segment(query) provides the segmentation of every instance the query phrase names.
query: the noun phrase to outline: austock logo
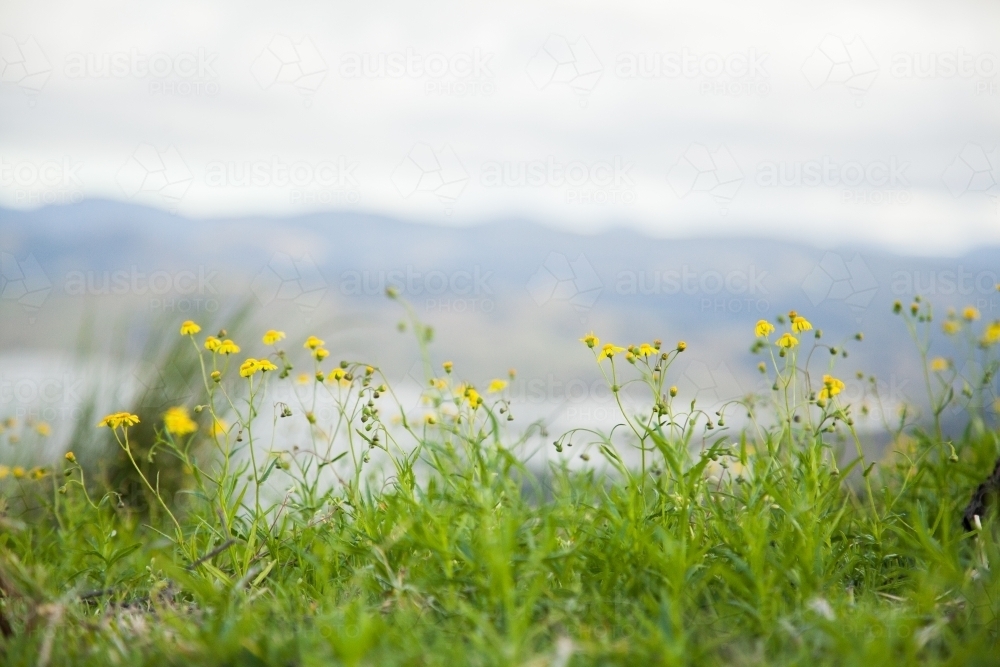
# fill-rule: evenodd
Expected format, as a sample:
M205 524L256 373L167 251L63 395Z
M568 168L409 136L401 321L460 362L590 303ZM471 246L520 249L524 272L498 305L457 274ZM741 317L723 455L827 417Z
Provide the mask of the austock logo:
M308 254L296 259L285 253L278 252L274 254L269 262L253 279L251 289L261 304L265 306L275 301L286 301L294 304L304 312L310 312L319 307L328 290L328 285L315 263Z
M174 206L184 197L193 180L193 174L175 147L171 145L161 152L153 144L143 143L138 146L131 156L116 174L116 181L128 198L145 197L151 198L158 203L166 203Z
M0 301L16 303L21 306L28 315L30 324L34 324L35 320L34 316L44 303L50 294L53 285L34 256L30 254L20 261L11 253L0 253Z
M575 43L560 35L551 34L527 65L527 72L529 77L540 91L552 85L566 85L581 97L581 105L586 106L586 98L596 87L603 73L603 65L586 39L581 36Z
M694 143L685 152L668 174L667 180L671 188L678 197L682 198L694 192L707 194L719 204L724 215L727 211L729 206L743 182L744 174L726 146L721 144L714 152L702 144Z
M803 64L802 71L808 82L815 89L833 85L841 85L858 98L856 104L861 107L862 102L861 97L869 90L878 74L879 66L868 48L860 37L856 36L848 42L839 37L827 34Z
M564 254L552 252L529 280L526 287L533 300L540 306L552 301L566 302L579 312L585 313L593 307L603 289L603 284L586 257L582 254L571 263Z
M0 33L0 82L16 85L26 92L37 93L44 87L52 71L52 67L35 38L30 37L20 42L12 36Z
M324 80L328 70L327 64L310 38L306 36L297 42L285 35L276 35L251 64L251 73L262 89L268 90L275 86L283 85L292 87L304 95L315 94Z
M392 172L391 179L399 194L406 199L420 192L432 195L442 203L448 205L454 204L461 195L469 180L469 174L451 147L447 144L437 151L428 143L417 143Z
M847 261L837 253L827 252L802 283L803 290L814 307L826 301L841 301L850 307L854 314L856 322L860 322L879 288L878 282L861 256L857 254L851 259Z
M1000 149L995 147L989 150L979 145L968 143L945 170L942 177L945 184L954 198L958 198L968 193L981 193L997 202L1000 197Z

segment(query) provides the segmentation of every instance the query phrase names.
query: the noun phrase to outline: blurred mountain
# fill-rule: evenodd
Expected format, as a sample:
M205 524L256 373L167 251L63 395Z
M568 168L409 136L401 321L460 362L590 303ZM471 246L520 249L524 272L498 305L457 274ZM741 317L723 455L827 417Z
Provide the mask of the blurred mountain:
M757 359L749 354L754 322L795 308L825 332L822 342L850 349L850 358L838 358L838 373L853 377L856 372L878 375L890 402L923 395L916 371L917 355L901 321L890 313L895 299L908 304L918 292L939 307L976 305L986 319L1000 318L1000 247L984 247L960 257L905 257L871 247L819 248L756 238L704 239L654 239L623 229L588 235L557 231L530 220L506 219L475 227L424 224L355 212L320 213L280 219L262 217L198 220L136 205L106 201L87 201L29 211L0 209L2 280L0 287L0 345L5 356L57 355L72 349L79 322L89 313L100 327L127 321L131 343L113 353L124 359L137 354L152 323L223 317L247 300L255 304L257 326L287 329L290 339L315 332L324 335L337 357L371 360L399 378L419 382L414 344L395 330L403 311L383 295L391 284L411 303L419 316L436 328L435 359L452 358L465 377L480 382L517 366L523 392L539 386L545 402L564 400L573 381L588 395L600 377L579 337L591 329L604 339L625 343L662 338L669 347L682 338L690 345L673 370L694 393L718 402L760 388ZM951 356L947 342L937 341L934 350ZM858 330L866 333L863 343L852 340Z

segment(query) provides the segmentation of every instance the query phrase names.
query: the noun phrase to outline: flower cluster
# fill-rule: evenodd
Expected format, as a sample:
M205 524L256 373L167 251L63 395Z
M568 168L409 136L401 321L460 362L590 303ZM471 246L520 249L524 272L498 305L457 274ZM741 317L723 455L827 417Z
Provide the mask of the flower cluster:
M247 358L240 366L239 373L241 377L248 378L259 372L264 372L276 370L277 366L266 359Z

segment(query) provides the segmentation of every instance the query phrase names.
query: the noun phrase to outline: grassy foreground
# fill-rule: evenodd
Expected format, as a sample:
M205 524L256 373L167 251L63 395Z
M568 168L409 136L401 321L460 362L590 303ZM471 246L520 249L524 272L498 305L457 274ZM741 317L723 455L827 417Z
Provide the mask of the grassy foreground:
M977 363L976 377L961 377L953 360L928 357L931 309L920 301L898 311L912 333L926 372L929 412L892 414L893 450L877 463L866 459L854 427L862 412L879 413L877 395L866 406L845 405L833 362L842 357L843 343L831 344L795 313L756 325L756 351L773 390L705 413L670 385L671 365L687 346L656 343L617 347L586 335L580 352L593 354L616 397L627 388L648 388L648 407L638 413L625 409L613 434L579 430L545 441L557 462L542 467L525 463L541 427L509 428L518 406L507 401L507 379L478 388L458 380L460 369L429 364L429 329L411 317L429 373L423 409L404 410L378 369L351 361L335 363L317 337L284 349L282 332L270 331L244 351L223 332L206 337L193 321L181 325L182 354L200 370L202 391L193 404L148 414L138 410L111 414L101 422L135 472L130 492L102 484L99 464L71 452L57 469L0 470L0 654L4 665L553 665L997 664L1000 603L998 524L991 511L963 528L962 513L975 487L989 475L1000 449L992 408L1000 324L977 326L974 312L945 317L944 329ZM968 411L968 429L951 437L941 431L941 415L959 403ZM275 401L271 391L287 382L299 401ZM5 438L43 425L9 425Z

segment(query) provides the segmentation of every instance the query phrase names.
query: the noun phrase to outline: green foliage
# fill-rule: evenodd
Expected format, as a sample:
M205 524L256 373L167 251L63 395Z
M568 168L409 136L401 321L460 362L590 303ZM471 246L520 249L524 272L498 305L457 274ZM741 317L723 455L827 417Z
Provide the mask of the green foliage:
M152 478L137 476L159 513L139 514L119 494L93 486L72 456L61 470L34 480L6 478L4 492L28 509L0 520L0 578L4 665L556 665L995 664L1000 630L999 523L989 515L970 533L961 526L962 509L1000 453L1000 438L981 421L954 441L909 427L874 469L854 431L852 407L839 403L831 366L820 384L809 379L811 353L787 346L769 357L775 388L769 408L745 399L710 416L666 387L671 362L687 346L592 349L615 394L629 381L649 387L651 409L638 415L622 409L622 427L611 433L576 430L555 440L561 455L544 468L526 464L535 427L506 431L512 406L497 380L485 395L454 379L452 368L435 378L428 360L427 414L402 409L376 368L346 361L325 371L322 340L306 344L313 366L293 405L268 399L267 383L290 377L292 354L273 345L274 371L206 350L192 335L203 385L197 432L141 416L142 432L119 420L113 434L126 459L140 446L173 455L187 476L181 493L165 496ZM276 444L296 420L309 440L284 450ZM607 467L578 463L580 452L602 455ZM747 427L729 432L736 411L748 415ZM854 461L844 461L839 442L853 443ZM639 451L637 466L629 462L629 447ZM328 420L321 419L323 405L335 407ZM228 426L207 433L216 419Z

